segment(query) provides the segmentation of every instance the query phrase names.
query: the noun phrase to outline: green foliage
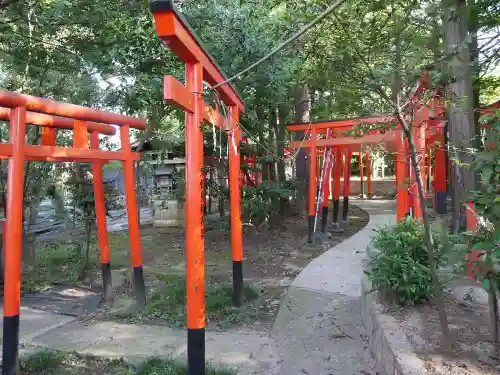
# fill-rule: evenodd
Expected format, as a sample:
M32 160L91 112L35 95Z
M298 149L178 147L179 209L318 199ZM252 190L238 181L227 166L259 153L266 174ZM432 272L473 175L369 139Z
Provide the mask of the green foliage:
M497 115L493 117L488 117L484 119L492 126L485 131L483 145L475 155L474 167L478 172L480 176L480 183L479 190L472 193L471 197L473 201L475 210L475 214L478 219L478 227L476 232L465 232L466 239L472 244L472 250L478 250L482 251L483 255L481 259L483 266L478 268L478 277L488 291L497 290L500 285L500 176L500 149L498 146L500 143L500 117Z
M54 371L60 366L66 357L64 353L57 351L47 349L43 349L25 360L21 362L21 370L28 374L34 374L39 373L43 371L47 373Z
M369 269L366 273L372 282L375 289L385 294L401 305L414 305L424 302L433 296L433 288L426 247L424 241L424 228L421 222L410 217L394 226L378 229L372 241L371 247L373 248L369 265ZM436 260L439 265L443 259L439 251L435 251ZM440 249L440 238L435 236L436 249Z
M229 230L230 228L230 217L228 216L223 216L225 217L214 219L210 218L210 219L205 218L205 230L208 231L225 232Z
M171 359L157 358L152 358L139 366L137 370L133 375L186 375L188 374L187 370L184 365L175 360ZM236 375L236 372L228 368L217 368L207 363L206 374L209 375Z
M35 253L36 256L35 267L32 271L23 276L23 281L22 288L24 292L31 292L41 290L50 285L60 283L77 282L80 278L82 266L86 261L85 257L81 244L75 243L69 243L55 242L53 243L46 243L39 246ZM93 274L99 269L99 256L96 244L92 243L92 250L89 257L88 264L89 272Z
M244 187L242 195L242 205L243 209L242 214L245 220L251 221L254 225L279 217L282 210L282 206L292 198L296 196L296 190L295 181L289 180L284 183L274 182L270 183L264 182L251 187Z
M148 301L146 305L140 313L135 319L138 321L157 321L172 327L181 327L185 326L185 314L186 282L184 277L167 275L160 277L165 283L164 287L155 293ZM248 311L247 306L237 308L232 305L232 286L224 284L216 284L208 282L206 286L205 295L205 309L207 323L222 327L232 326L241 322L248 317ZM244 291L244 297L247 303L259 297L257 293L251 286L245 286Z
M88 356L48 349L44 349L20 361L20 369L23 373L31 375L131 375L186 375L188 374L185 364L173 358L168 357L156 358L151 358L143 362L136 366L126 363L121 359L116 359L112 360ZM236 375L237 372L227 367L214 366L207 362L206 369L207 375Z

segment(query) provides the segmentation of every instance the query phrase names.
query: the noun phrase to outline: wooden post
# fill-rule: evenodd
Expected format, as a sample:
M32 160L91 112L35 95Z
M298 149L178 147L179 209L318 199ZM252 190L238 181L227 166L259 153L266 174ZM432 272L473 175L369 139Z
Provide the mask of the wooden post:
M412 183L411 188L412 200L411 198L412 206L412 214L414 218L421 219L422 217L422 211L419 196L418 186L417 186L415 170L413 166L413 162L411 162L411 181ZM421 157L420 151L421 153L420 132L420 127L413 127L412 129L413 135L413 139L415 143L417 154L417 158ZM421 162L417 162L420 164L421 166Z
M348 212L349 202L350 188L351 166L351 158L352 154L350 150L346 148L345 153L345 163L344 174L343 197L343 204L342 221L346 224L348 221Z
M365 194L364 193L364 168L363 157L363 153L364 152L360 151L359 156L359 162L360 180L360 193L362 198L364 198Z
M203 83L203 66L199 63L192 63L185 63L186 87L192 93L195 104L193 114L186 112L186 272L187 294L187 322L188 336L187 340L188 370L188 375L205 375L205 314L204 235L203 199L202 197L203 137L201 126L203 119L202 87Z
M143 271L141 248L139 226L139 219L137 207L136 191L134 167L134 163L131 156L132 152L130 142L130 129L128 125L120 126L120 134L122 151L126 154L125 160L123 162L125 193L128 222L129 237L131 253L131 260L133 272L133 284L138 306L144 306L146 302L146 295Z
M18 370L19 329L20 317L21 260L22 256L23 222L23 199L24 167L25 127L26 111L24 107L12 108L9 127L10 131L10 142L12 146L12 155L9 159L8 170L7 195L7 218L5 238L4 259L4 298L3 339L3 350L2 354L3 362L2 375L16 375Z
M96 160L92 165L93 182L97 228L100 258L103 286L104 301L109 301L113 299L112 288L112 283L110 259L110 253L107 229L107 223L105 203L105 197L103 177L102 162ZM92 149L99 149L99 132L92 132L90 142Z
M434 170L434 188L435 192L436 212L439 214L445 214L447 209L447 180L446 153L444 143L440 143L435 149Z
M237 107L230 107L231 117L231 128L228 140L229 144L229 171L231 219L232 260L233 264L233 293L232 297L233 305L238 306L242 305L244 296L243 289L243 236L242 232L240 183L239 179L240 175L241 158L240 147L240 139L241 135L239 127L239 112Z
M372 156L370 152L366 154L366 160L367 180L367 198L371 200L373 196L372 174Z
M333 207L332 220L334 229L338 229L339 225L338 224L339 204L340 192L340 186L341 168L342 158L341 149L337 147L335 150L335 160L334 165L332 171L332 192Z
M317 189L316 168L317 160L316 137L316 130L314 127L311 132L310 162L309 190L308 191L309 196L308 203L308 238L307 240L309 244L313 244L314 230L315 204L315 198Z
M397 222L401 221L409 215L409 199L407 165L407 154L403 137L403 133L398 140L396 147L395 163L396 185L397 193L396 197L397 205Z
M330 192L330 170L332 166L333 158L331 158L329 164L325 166L325 170L323 174L325 180L323 182L324 187L323 192L323 200L321 228L321 233L326 233L327 222L328 218L328 212Z

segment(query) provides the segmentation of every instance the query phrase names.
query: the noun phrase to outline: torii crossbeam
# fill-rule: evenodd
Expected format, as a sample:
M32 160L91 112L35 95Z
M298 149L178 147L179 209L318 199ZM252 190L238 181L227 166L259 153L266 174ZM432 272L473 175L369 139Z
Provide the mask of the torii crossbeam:
M146 122L141 119L17 93L0 90L0 119L9 121L9 142L0 144L0 158L9 160L8 171L6 209L6 229L3 233L4 253L4 301L2 371L2 375L16 375L18 370L18 351L19 345L21 266L23 222L23 195L24 165L25 160L60 162L73 161L91 163L92 167L95 209L104 295L104 299L110 299L112 295L110 252L107 231L102 165L110 160L119 160L123 162L126 200L134 286L138 306L144 305L146 296L143 271L134 176L134 161L139 159L139 154L131 151L129 131L131 127L141 130L146 127ZM99 134L112 135L116 132L114 127L107 124L119 125L120 129L121 151L112 151L100 150ZM27 123L42 127L41 143L37 145L26 144L25 133ZM56 129L73 130L73 147L63 147L56 144Z
M223 83L226 79L214 60L203 47L201 43L186 21L169 0L152 0L150 4L150 9L154 16L157 34L185 64L185 85L179 82L172 75L164 78L164 99L182 108L186 114L186 259L188 374L193 375L205 375L205 315L204 292L204 260L203 185L202 169L203 165L203 135L200 125L205 121L229 132L230 141L232 145L229 149L229 175L233 276L233 304L241 305L243 298L243 276L242 263L243 259L242 228L240 209L240 153L239 148L241 136L239 126L239 115L244 109L243 102L231 84L220 85L216 90L222 102L229 108L230 118L226 119L216 110L208 106L203 100L202 94L204 80L212 86Z

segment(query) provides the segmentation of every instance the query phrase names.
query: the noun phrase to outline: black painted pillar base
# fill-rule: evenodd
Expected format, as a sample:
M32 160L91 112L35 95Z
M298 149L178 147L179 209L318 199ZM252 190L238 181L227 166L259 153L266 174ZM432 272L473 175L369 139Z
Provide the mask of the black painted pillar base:
M243 265L242 261L233 261L233 284L232 299L233 305L238 307L242 305L244 300L243 275Z
M187 345L188 375L205 375L205 328L201 328L195 329L188 328Z
M346 195L343 199L343 206L342 219L343 221L347 221L348 217L349 198L348 196L347 196Z
M309 244L313 244L314 228L314 220L315 216L314 215L308 217L308 230L307 243Z
M146 303L146 294L144 278L143 270L142 266L137 266L139 267L134 267L133 272L133 280L134 290L136 298L137 306L141 307L145 305Z
M368 200L372 200L373 196L373 193L369 192L367 195Z
M322 233L326 233L327 222L328 216L328 209L327 205L326 207L324 206L322 210L322 214L321 231Z
M103 285L103 295L104 301L111 301L113 298L112 283L111 268L110 263L102 263L101 266Z
M445 192L436 192L436 212L439 214L446 214L447 208L447 193Z
M2 375L16 375L18 368L18 360L19 338L19 315L15 316L7 317L4 316L3 325L3 332L2 371Z
M339 199L334 199L333 202L333 210L332 219L333 223L338 223L339 205Z

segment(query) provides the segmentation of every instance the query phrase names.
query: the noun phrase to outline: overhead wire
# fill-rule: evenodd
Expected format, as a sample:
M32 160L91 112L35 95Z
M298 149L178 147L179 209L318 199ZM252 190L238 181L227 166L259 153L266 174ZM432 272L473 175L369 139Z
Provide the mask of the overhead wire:
M238 73L227 79L217 84L212 86L212 90L232 81L253 69L279 52L306 33L316 25L328 16L341 5L346 0L337 0L319 15L312 21L290 37L281 43L273 49L267 54L252 64Z
M244 127L242 123L228 110L226 103L221 99L219 94L217 90L210 86L206 85L207 89L208 89L214 94L216 102L218 107L224 109L224 117L226 121L226 130L230 131L230 127L228 123L231 116L248 138L252 140L255 144L260 145L263 149L276 158L281 161L285 162L286 159L277 155L272 151L265 145L256 139L254 137L250 131ZM295 159L307 138L304 136L301 141L297 150L289 159ZM312 128L312 120L310 119L308 123L308 129L305 130L305 132L309 132Z

